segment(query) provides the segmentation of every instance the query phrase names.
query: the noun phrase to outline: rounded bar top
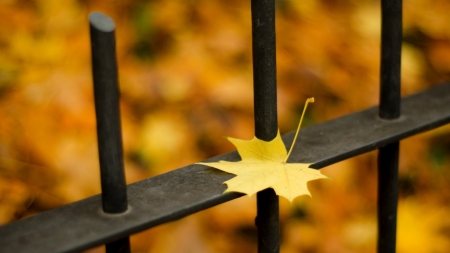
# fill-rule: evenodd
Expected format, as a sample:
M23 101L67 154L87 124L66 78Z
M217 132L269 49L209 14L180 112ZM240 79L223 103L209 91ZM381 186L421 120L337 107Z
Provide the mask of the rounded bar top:
M115 29L115 22L108 16L100 12L92 12L89 16L89 21L92 26L97 29L103 32L113 32Z

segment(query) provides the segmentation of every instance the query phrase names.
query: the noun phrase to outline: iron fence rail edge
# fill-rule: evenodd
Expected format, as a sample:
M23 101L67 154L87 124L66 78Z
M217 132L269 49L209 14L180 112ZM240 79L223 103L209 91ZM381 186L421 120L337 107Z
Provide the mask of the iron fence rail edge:
M238 193L222 194L225 189L223 182L234 176L205 166L193 164L170 172L128 185L129 209L123 214L106 214L102 211L100 194L95 196L30 217L0 227L0 251L6 253L59 252L76 252L107 243L164 223L172 221L242 196ZM377 106L323 123L307 127L301 131L289 162L312 162L312 167L317 169L387 145L421 132L438 127L450 122L450 83L434 86L426 91L402 99L402 115L399 119L386 121L379 118ZM239 157L236 151L205 160L210 161L224 160L237 161ZM282 136L288 147L293 139L293 133Z

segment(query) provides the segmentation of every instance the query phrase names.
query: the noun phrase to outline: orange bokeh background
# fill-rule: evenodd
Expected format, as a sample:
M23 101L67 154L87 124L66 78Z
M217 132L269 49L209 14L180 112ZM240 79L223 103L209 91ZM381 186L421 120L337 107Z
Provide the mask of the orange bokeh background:
M157 175L234 149L222 136L250 139L253 135L253 116L250 1L234 0L154 0L150 1L40 0L2 0L0 4L0 183L0 225L97 194L100 190L90 58L88 14L93 11L101 11L115 19L121 98L121 109L127 183L131 183ZM313 125L378 104L380 37L380 2L372 0L278 0L276 17L279 126L282 133L293 131L298 122L305 99L314 96L316 101L308 110L304 125ZM322 169L332 179L309 183L313 197L300 197L292 205L281 198L282 252L375 252L376 234L376 152L371 152ZM442 128L401 141L400 176L400 192L397 252L450 252L450 190L449 154L450 148L449 127ZM255 200L253 196L238 199L174 222L157 227L132 236L132 252L256 252ZM402 74L402 95L409 95L450 79L450 1L404 0ZM101 246L88 252L103 252Z

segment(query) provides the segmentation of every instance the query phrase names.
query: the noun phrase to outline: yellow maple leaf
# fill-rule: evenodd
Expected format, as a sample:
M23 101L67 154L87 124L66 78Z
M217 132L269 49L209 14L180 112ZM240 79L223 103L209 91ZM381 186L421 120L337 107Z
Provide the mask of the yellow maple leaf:
M250 140L244 140L232 138L226 138L236 147L242 161L234 162L223 161L207 163L197 163L209 166L238 176L224 182L228 187L225 192L240 192L250 195L267 188L273 188L277 195L285 197L291 202L297 197L303 195L307 195L311 196L306 183L312 180L328 177L321 174L319 170L308 168L312 164L300 163L286 163L291 152L299 132L301 123L308 103L314 102L314 98L309 98L306 102L300 122L289 153L288 153L280 135L279 130L276 137L270 141L264 141L255 137Z

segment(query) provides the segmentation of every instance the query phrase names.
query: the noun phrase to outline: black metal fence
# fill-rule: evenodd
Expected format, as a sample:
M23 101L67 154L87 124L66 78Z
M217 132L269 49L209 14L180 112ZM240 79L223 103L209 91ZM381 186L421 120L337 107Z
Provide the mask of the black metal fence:
M119 108L119 96L115 53L114 22L108 17L100 13L92 13L90 19L94 88L96 111L102 194L92 197L0 227L0 247L2 252L77 252L106 243L106 252L130 252L130 235L240 197L239 193L221 194L226 187L221 183L231 178L231 174L214 172L211 168L194 164L126 186L124 177ZM412 96L400 99L400 64L402 33L402 0L382 0L382 38L380 106L372 108L304 129L297 140L303 145L296 145L290 158L290 162L309 162L317 169L375 149L379 149L378 162L379 179L378 186L378 252L383 253L395 252L396 229L399 141L414 134L444 125L450 121L450 84L444 84ZM275 0L251 0L252 14L254 83L255 134L259 139L270 140L277 134L275 37ZM280 252L280 227L278 217L279 206L277 197L271 188L257 193L258 252ZM235 161L240 157L235 152L208 159L208 161L226 160ZM287 146L292 143L293 134L282 136Z

